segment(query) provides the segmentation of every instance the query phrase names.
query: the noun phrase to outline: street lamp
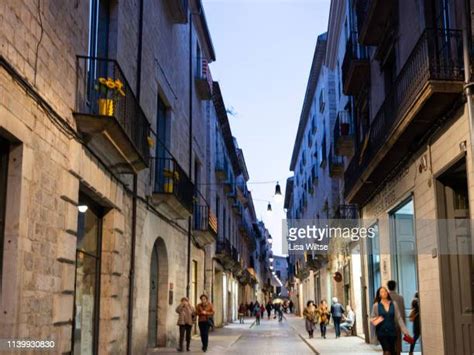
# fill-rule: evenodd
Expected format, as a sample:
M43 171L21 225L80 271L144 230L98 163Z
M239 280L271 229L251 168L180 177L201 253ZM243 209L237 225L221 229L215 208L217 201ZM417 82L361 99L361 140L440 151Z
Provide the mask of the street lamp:
M281 188L279 184L279 182L278 181L275 187L275 191L274 198L276 202L281 202L282 198Z
M272 207L269 201L267 207L267 212L270 213L272 212Z
M88 206L86 205L78 205L78 210L80 213L84 213L88 210Z
M273 257L270 257L269 260L271 263L275 260L274 259Z

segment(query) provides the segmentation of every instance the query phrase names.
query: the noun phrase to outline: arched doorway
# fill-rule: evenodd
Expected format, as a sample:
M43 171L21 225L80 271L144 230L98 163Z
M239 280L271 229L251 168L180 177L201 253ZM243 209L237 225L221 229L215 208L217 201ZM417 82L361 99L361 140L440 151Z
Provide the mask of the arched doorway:
M162 346L166 346L166 316L168 305L167 299L168 293L168 261L166 247L163 239L159 238L155 242L152 250L150 268L150 282L149 305L148 336L148 347L152 348Z

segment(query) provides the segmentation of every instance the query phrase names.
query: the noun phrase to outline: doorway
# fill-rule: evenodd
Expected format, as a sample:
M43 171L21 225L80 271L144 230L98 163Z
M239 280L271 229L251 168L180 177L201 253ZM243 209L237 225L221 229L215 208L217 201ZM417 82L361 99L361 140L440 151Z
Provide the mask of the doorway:
M152 252L150 266L150 280L149 301L148 334L148 347L153 348L166 346L166 315L168 307L168 263L166 247L163 239L158 238L155 242Z
M474 341L472 335L474 331L474 266L468 193L468 185L465 159L463 159L439 177L436 183L438 219L448 223L439 223L438 242L441 251L439 258L444 335L445 349L449 349L454 354L472 354L474 350Z
M400 311L405 312L405 318L408 319L411 307L411 301L418 290L417 251L415 232L415 225L414 206L413 199L409 198L390 213L390 217L392 237L391 241L392 251L392 279L397 282L397 292L402 295L405 301L405 309ZM402 351L409 351L409 344L402 341Z

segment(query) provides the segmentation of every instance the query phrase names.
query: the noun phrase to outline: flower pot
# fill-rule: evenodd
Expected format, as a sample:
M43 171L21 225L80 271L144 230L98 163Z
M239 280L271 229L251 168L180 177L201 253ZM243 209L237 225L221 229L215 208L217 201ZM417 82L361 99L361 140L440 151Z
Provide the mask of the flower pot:
M164 193L173 193L174 187L173 181L171 179L170 181L165 183L164 186Z
M99 115L106 116L113 116L114 112L114 101L111 99L106 99L100 98L99 100L98 98L98 103Z
M340 126L340 131L342 136L347 136L349 134L349 130L350 128L349 123L341 123Z

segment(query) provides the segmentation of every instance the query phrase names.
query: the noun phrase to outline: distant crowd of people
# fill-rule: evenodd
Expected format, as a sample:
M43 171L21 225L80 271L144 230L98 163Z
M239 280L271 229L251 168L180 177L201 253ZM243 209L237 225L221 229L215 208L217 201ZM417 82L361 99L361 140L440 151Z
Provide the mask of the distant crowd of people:
M264 317L266 312L268 319L271 319L272 310L274 313L273 317L274 319L278 318L279 323L283 320L283 313L293 313L294 307L293 301L289 300L279 300L274 303L270 299L266 304L260 303L258 301L240 304L238 310L239 323L244 324L244 317L255 317L255 325L260 325L260 321L262 317Z
M384 355L393 355L400 354L402 349L402 339L401 334L404 335L403 339L410 344L410 354L413 354L416 342L421 335L419 299L416 292L411 304L411 308L409 319L413 324L412 330L413 338L410 334L406 326L405 319L405 305L403 297L396 292L396 282L392 280L387 283L387 287L382 286L377 290L372 310L371 318L371 322L375 329L377 338L382 347ZM330 309L325 300L321 300L318 306L313 300L308 301L303 312L303 316L305 320L305 327L310 338L314 338L314 330L319 323L322 338L326 339L326 329L332 317L333 320L336 338L341 337L341 331L350 336L355 323L355 314L350 305L344 307L334 296Z

